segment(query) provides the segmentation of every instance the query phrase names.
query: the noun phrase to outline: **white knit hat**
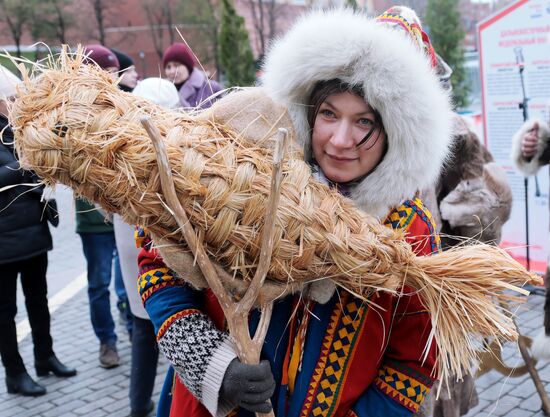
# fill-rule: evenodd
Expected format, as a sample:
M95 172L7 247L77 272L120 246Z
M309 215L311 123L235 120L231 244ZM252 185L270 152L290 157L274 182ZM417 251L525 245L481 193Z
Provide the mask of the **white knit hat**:
M140 81L133 91L134 94L147 99L165 108L173 109L180 106L180 101L177 89L173 83L164 79L155 77L151 77Z
M3 100L12 96L16 95L16 86L22 81L10 71L4 67L0 65L0 100Z

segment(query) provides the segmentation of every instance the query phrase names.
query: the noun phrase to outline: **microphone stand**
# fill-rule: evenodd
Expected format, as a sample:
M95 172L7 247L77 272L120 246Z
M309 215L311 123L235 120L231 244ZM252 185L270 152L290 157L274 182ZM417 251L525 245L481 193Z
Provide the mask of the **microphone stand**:
M516 62L518 66L522 90L523 101L519 104L519 108L522 110L524 123L528 118L528 104L529 98L526 97L524 77L523 73L525 66L521 47L515 47L514 51L516 55ZM529 222L529 213L528 190L528 177L524 177L525 208L525 221L526 253L526 267L529 272L530 270L530 245Z

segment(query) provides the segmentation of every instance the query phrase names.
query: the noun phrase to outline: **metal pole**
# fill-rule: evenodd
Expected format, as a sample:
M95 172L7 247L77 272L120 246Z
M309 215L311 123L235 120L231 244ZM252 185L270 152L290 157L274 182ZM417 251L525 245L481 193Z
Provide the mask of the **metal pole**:
M525 65L524 64L524 60L522 52L522 47L515 47L514 51L516 55L516 62L518 66L522 90L522 94L523 98L522 102L519 104L519 108L522 109L524 123L528 118L528 98L526 97L525 88L524 78L523 74ZM530 270L530 247L529 224L529 205L528 200L529 196L528 191L528 177L524 177L524 182L525 204L525 220L526 252L526 264L527 270Z

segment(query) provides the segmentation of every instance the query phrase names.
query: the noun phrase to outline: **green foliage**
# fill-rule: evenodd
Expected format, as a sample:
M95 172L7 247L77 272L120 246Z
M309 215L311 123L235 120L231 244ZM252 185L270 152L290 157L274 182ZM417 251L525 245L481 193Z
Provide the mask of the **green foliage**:
M462 26L458 9L458 0L428 0L425 22L429 30L429 34L435 50L447 63L453 70L453 74L451 80L453 87L453 96L456 107L461 108L467 106L468 102L468 94L469 86L465 84L464 53L462 44L465 34Z
M219 34L218 36L220 61L221 67L226 79L226 86L245 86L252 85L255 80L255 73L253 56L249 41L248 34L244 25L244 19L238 15L230 0L222 0L222 11Z
M75 25L75 17L71 9L72 0L42 0L37 3L32 12L32 16L29 29L34 40L49 41L57 41L61 44L67 44L66 34L67 30Z
M21 78L21 75L19 70L14 63L9 57L1 56L0 59L0 65L6 68ZM27 52L21 52L21 56L25 61L34 62L37 60L35 51L29 51ZM8 55L15 57L15 53L8 51ZM31 64L26 62L24 65L30 69Z

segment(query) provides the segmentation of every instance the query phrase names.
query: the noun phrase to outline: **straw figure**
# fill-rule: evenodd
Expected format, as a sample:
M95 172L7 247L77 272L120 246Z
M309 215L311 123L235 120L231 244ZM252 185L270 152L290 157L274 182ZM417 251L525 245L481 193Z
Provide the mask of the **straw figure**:
M11 109L11 119L21 164L37 173L48 184L62 183L74 189L76 193L112 212L120 214L125 222L146 227L155 236L182 243L184 239L171 211L166 208L153 145L140 121L143 116L149 116L163 138L178 198L197 236L210 256L228 272L226 286L241 292L254 274L260 253L264 225L264 213L270 188L274 131L283 124L293 134L284 108L265 119L278 121L267 128L262 140L247 138L246 125L239 132L212 117L215 111L197 116L167 111L145 100L120 91L106 72L82 62L82 55L71 56L64 51L57 62L45 67L37 67L35 76L24 75L24 82ZM512 321L492 299L508 301L515 298L502 290L527 293L514 285L541 282L502 250L486 245L467 246L426 257L416 257L401 233L388 228L359 210L346 198L315 180L296 145L291 145L283 160L280 200L275 217L273 249L266 283L280 292L262 292L263 298L280 296L286 291L299 291L303 284L321 276L365 299L375 291L387 291L398 294L404 284L418 290L424 305L432 314L433 331L429 338L437 341L440 376L460 373L476 355L472 335L510 339L518 337ZM204 288L205 282L197 281L193 285ZM280 108L273 103L263 108Z

